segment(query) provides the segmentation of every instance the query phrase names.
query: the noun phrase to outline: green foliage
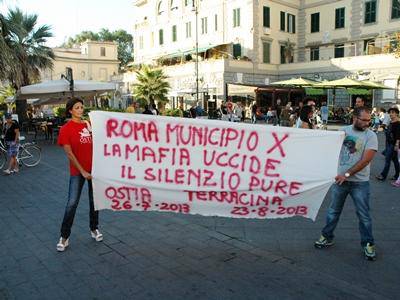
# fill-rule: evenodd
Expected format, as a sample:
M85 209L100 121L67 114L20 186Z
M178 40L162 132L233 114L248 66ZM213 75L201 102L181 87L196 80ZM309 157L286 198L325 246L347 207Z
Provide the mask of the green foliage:
M58 117L65 117L66 115L66 107L58 106L53 108L54 115Z
M179 117L183 116L180 114L182 114L181 110L178 108L176 109L169 109L165 110L164 115L166 116Z
M33 81L38 79L40 75L40 71L49 68L53 67L54 54L51 48L44 45L48 38L52 36L51 27L47 25L37 26L38 15L34 14L30 15L24 13L18 8L9 10L7 17L0 14L1 29L0 48L1 52L0 65L0 80L6 79L10 81L14 88L29 84Z
M168 102L167 94L170 87L169 83L167 82L167 78L163 73L162 69L156 69L145 65L138 71L136 71L137 79L138 83L133 85L133 90L134 96L139 100L144 98L149 105L157 101L164 103Z
M5 87L0 87L0 104L3 104L7 98L8 97L13 97L15 94L15 89L10 85L9 85Z
M70 37L67 42L61 46L69 48L75 44L79 44L87 40L96 41L115 41L118 45L118 59L121 63L120 66L125 67L129 62L133 61L133 37L126 31L121 29L111 32L107 29L103 28L98 33L90 31L84 31L74 37Z

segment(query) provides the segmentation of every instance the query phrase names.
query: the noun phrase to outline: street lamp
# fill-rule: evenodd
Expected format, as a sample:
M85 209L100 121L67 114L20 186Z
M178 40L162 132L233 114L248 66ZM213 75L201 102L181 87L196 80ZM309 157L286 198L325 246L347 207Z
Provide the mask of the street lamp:
M193 10L195 13L195 35L196 55L195 69L196 79L196 105L198 104L199 98L199 72L198 53L198 0L193 0L192 5L193 3Z

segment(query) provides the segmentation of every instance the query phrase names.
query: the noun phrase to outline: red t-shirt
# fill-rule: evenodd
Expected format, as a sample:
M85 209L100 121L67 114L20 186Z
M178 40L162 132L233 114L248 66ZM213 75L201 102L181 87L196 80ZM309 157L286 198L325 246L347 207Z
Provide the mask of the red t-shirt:
M78 123L71 120L63 126L61 127L58 139L59 146L70 145L73 153L84 170L90 173L92 168L92 154L93 150L92 143L92 135L88 128L86 122ZM70 160L70 172L71 176L75 176L80 175L79 171Z

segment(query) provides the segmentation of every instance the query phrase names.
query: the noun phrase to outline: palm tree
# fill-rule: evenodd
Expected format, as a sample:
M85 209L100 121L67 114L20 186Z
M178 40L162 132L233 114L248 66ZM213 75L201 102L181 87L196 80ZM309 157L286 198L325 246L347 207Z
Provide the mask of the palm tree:
M40 70L44 70L53 67L54 54L51 48L44 45L48 38L53 36L48 25L43 25L37 28L37 20L38 16L35 14L29 15L23 13L20 9L16 8L15 10L10 10L6 18L4 18L7 29L7 34L5 37L5 41L8 47L13 50L13 61L8 71L8 80L12 83L13 87L17 89L21 86L30 84L33 80L38 80L40 76Z
M136 71L137 79L136 77L138 83L133 85L133 92L135 97L139 99L145 99L148 104L153 104L156 100L164 104L168 101L167 94L170 87L169 83L166 81L167 77L163 73L162 69L155 69L145 65L138 71Z
M3 87L0 86L0 107L4 107L5 106L7 107L7 111L11 111L13 106L15 106L15 103L13 102L8 102L7 99L15 96L15 89L10 85Z
M12 64L13 51L12 51L7 42L7 39L9 35L9 31L6 22L5 18L1 13L0 16L0 54L1 52L0 59L0 80L6 80L8 77L8 72L9 68Z

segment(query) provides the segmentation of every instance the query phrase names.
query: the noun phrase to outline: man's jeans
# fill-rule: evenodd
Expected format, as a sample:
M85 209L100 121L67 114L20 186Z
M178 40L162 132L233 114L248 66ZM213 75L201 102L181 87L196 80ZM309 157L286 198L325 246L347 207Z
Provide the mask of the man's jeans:
M71 232L71 228L73 224L74 218L79 201L82 190L86 179L81 175L76 176L70 176L69 188L68 201L65 210L65 212L61 228L61 235L65 240L69 237ZM98 211L95 211L94 207L93 196L93 191L92 184L91 180L88 180L89 208L90 206L90 230L93 231L98 228Z
M355 182L345 181L342 185L334 184L331 188L331 202L327 214L326 225L322 230L322 235L328 239L333 239L334 235L333 233L338 223L346 198L349 193L352 198L356 209L356 211L359 221L359 229L361 237L361 245L364 246L368 243L374 244L374 240L372 234L372 221L369 212L369 200L370 194L369 181L359 182Z
M395 173L394 177L398 178L400 169L399 161L397 153L398 152L394 150L394 145L388 144L387 144L384 152L385 156L385 163L384 168L381 173L382 177L386 178L388 174L390 167L391 161L393 161L395 169Z

